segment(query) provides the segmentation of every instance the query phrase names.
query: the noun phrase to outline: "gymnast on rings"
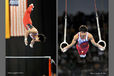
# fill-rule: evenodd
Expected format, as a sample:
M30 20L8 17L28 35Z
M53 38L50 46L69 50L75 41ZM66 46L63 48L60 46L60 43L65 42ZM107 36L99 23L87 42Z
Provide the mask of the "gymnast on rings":
M89 44L88 41L91 41L92 44L97 47L101 50L104 50L105 48L99 44L95 42L94 38L91 33L88 32L88 27L86 25L82 25L79 27L79 31L76 35L75 34L73 39L71 43L72 44L67 45L66 47L62 48L62 51L65 52L70 48L77 42L76 47L80 56L80 57L85 58L86 57L86 53L87 53L89 48Z
M26 10L23 18L23 22L25 29L25 33L24 40L26 47L28 44L28 40L27 39L29 34L32 39L31 42L29 46L32 48L33 48L34 43L37 42L44 42L46 39L45 35L41 34L39 34L37 29L32 25L32 21L30 15L33 9L34 9L34 5L32 4L31 3L27 9Z

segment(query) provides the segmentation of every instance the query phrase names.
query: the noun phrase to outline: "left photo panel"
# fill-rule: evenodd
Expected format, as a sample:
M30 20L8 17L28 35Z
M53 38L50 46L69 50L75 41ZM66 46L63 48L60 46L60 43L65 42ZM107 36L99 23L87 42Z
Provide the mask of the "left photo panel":
M56 0L5 0L5 37L6 43L5 41L6 50L5 48L6 58L5 56L6 64L6 76L28 76L56 76Z

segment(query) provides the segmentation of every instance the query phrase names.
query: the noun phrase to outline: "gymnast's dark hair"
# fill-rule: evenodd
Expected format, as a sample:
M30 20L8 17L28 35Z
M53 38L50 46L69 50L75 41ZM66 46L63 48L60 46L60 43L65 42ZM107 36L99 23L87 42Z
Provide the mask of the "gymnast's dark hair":
M87 32L88 31L88 27L86 25L82 25L79 27L79 31L82 32Z
M38 36L40 41L43 42L47 41L46 40L46 36L42 34L39 34Z

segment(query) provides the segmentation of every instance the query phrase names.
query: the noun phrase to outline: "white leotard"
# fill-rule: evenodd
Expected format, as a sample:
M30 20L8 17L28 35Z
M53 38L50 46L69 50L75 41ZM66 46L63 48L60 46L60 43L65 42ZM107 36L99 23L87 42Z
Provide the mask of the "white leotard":
M88 31L86 34L86 38L85 39L81 39L80 35L80 31L78 34L79 35L78 40L78 44L81 44L85 42L88 42Z

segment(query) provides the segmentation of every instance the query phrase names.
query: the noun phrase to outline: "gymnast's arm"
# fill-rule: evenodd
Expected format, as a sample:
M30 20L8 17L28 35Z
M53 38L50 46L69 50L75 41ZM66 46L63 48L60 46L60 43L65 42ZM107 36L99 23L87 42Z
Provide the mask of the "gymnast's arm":
M31 13L32 10L33 12L34 5L32 4L30 4L26 11L29 13Z
M94 38L93 38L92 34L89 33L88 35L89 39L93 45L99 48L104 48L102 46L95 42Z
M76 42L78 38L78 34L76 34L73 39L71 43L67 46L64 48L62 48L67 50L73 46Z

